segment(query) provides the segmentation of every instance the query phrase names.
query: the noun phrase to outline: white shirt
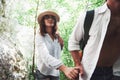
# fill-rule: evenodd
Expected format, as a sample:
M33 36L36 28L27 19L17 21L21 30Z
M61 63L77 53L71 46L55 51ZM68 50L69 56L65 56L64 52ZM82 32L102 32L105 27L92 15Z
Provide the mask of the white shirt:
M36 50L37 56L36 54L37 58L37 62L36 60L38 70L43 74L46 75L59 76L59 70L56 69L62 65L62 62L59 60L60 58L61 49L60 44L58 41L58 39L54 39L54 40L53 42L52 38L47 34L46 33L44 37L40 35L39 30L36 35Z
M110 15L111 13L107 6L106 2L104 5L95 9L95 13L94 17L89 33L90 36L86 45L84 49L83 57L81 63L83 65L85 73L83 77L79 76L79 80L90 80L91 77L93 73L97 63L100 53L103 43L106 33L107 29L110 19ZM74 28L69 40L68 47L69 51L76 50L80 50L79 43L79 42L84 36L84 21L86 14L86 12L85 12L81 14L79 18L75 27ZM120 65L120 64L118 65L117 66L116 64L116 69L119 70L120 72L120 68L120 67L118 67ZM118 69L117 68L119 68L119 69Z

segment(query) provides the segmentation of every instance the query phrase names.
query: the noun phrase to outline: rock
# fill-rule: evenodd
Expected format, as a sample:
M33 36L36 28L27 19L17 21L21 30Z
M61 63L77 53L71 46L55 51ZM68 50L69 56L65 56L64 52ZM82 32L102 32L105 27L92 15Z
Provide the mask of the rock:
M16 28L17 24L13 19L12 21L9 17L5 16L5 11L7 11L6 8L7 10L6 6L7 7L6 5L6 0L0 0L0 80L27 80L28 73L27 70L27 66L26 61L23 55L20 50L17 46L17 45L16 41L17 43L16 32L17 34ZM7 13L6 15L8 15ZM7 1L9 2L8 0Z
M27 73L26 62L21 53L16 47L14 43L13 43L4 35L3 34L0 38L0 45L1 43L0 48L0 80L25 80L27 76Z

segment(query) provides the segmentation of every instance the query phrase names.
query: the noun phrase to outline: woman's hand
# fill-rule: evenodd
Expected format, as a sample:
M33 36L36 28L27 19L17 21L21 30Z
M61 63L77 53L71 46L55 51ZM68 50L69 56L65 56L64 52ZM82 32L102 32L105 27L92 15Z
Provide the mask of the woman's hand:
M59 71L60 69L63 73L64 71L64 73L66 76L67 77L71 80L75 80L75 77L76 79L79 75L79 68L77 67L67 67L63 65L59 67Z

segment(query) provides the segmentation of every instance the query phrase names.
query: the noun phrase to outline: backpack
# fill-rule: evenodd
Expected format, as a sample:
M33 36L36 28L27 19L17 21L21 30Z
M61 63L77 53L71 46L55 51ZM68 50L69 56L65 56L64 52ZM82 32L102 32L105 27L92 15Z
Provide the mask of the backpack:
M83 38L80 42L80 48L83 52L85 45L86 45L89 38L89 31L92 24L92 23L94 16L94 10L89 10L91 11L87 11L84 23L84 40Z

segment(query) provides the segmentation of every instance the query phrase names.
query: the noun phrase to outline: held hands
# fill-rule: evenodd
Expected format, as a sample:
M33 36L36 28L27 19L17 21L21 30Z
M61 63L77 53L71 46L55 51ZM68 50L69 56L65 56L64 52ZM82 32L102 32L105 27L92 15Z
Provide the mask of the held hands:
M81 68L77 67L67 67L63 65L62 66L61 65L59 69L65 73L63 74L67 75L65 76L72 80L75 80L79 75L79 69Z

